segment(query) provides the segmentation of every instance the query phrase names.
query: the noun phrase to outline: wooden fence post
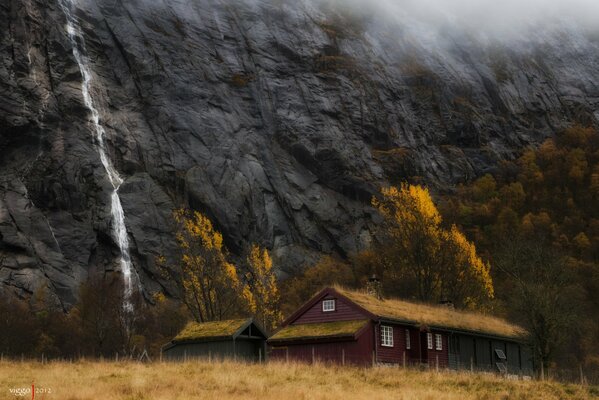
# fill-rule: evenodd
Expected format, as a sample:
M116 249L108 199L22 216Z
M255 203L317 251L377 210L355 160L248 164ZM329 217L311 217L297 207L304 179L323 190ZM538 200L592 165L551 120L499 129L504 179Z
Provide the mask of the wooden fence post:
M472 356L470 359L470 371L473 372L474 372L474 361Z
M584 377L582 364L579 364L580 378L580 384L583 385L585 384L585 380Z
M312 347L312 364L316 363L315 362L315 350L313 345Z
M376 363L375 359L376 361L375 351L373 351L372 354L372 366L374 367Z
M345 366L345 351L343 347L342 350L342 365Z
M436 372L439 372L439 357L440 356L436 355Z
M406 353L407 352L403 351L403 368L406 368Z
M187 352L188 351L184 350L184 362L187 362Z
M263 349L259 348L259 362L261 365L262 361L262 350Z
M544 365L542 361L541 362L541 380L543 381L545 380Z
M286 363L290 362L289 361L289 351L287 346L286 348Z

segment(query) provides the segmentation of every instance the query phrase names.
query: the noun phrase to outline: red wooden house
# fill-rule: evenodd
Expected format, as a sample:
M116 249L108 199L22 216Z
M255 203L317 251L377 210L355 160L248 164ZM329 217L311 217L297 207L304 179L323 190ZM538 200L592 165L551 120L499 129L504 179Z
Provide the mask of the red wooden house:
M526 332L518 327L498 318L475 313L458 311L446 306L434 306L392 299L382 299L368 293L337 288L324 288L282 323L282 327L267 341L271 348L270 359L305 361L310 362L331 362L343 364L371 365L377 363L406 364L424 364L430 367L480 369L514 373L531 373L532 367L527 348L524 343Z

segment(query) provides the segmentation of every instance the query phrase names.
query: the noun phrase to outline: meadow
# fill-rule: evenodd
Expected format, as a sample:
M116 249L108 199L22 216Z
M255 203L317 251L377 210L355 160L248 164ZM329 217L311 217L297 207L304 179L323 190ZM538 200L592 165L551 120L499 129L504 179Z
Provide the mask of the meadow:
M599 398L599 387L557 383L552 381L523 381L509 380L490 374L445 371L439 372L391 367L361 368L287 363L246 364L229 361L214 363L203 361L191 361L183 363L157 363L80 361L75 363L53 362L42 364L38 362L0 362L0 399L33 399L29 391L33 382L36 392L34 400L117 400L125 400L252 399L274 400L333 399L456 399L584 399Z

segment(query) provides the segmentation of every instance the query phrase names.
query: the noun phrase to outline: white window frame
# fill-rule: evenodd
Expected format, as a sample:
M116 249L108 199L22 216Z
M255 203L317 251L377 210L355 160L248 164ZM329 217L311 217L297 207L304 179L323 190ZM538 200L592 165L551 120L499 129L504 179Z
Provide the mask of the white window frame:
M393 332L393 327L384 325L381 325L381 332L380 330L381 338L381 346L386 347L394 347Z
M432 333L427 333L427 347L430 351L431 350L433 349L433 338Z
M442 340L442 335L440 334L435 334L435 349L439 351L442 351L443 347Z
M322 301L322 311L325 312L332 312L336 310L336 304L335 299L326 299Z
M410 333L409 329L405 329L406 341L406 349L409 350L411 349L411 340Z

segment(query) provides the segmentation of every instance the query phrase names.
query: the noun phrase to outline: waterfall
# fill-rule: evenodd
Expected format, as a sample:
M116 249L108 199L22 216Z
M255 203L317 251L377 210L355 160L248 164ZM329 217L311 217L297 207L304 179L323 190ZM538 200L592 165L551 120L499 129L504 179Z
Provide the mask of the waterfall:
M129 245L125 222L125 218L118 191L123 181L109 158L106 150L105 131L100 122L100 116L90 93L92 77L89 61L86 55L85 43L83 35L77 20L73 13L72 8L76 0L59 0L59 4L66 17L66 25L68 36L73 48L73 54L79 67L83 80L81 84L84 103L91 115L94 128L94 146L97 150L112 187L111 202L111 208L113 235L118 244L120 251L120 264L124 282L124 308L129 311L133 310L131 299L133 289L132 274L132 266L129 249Z

